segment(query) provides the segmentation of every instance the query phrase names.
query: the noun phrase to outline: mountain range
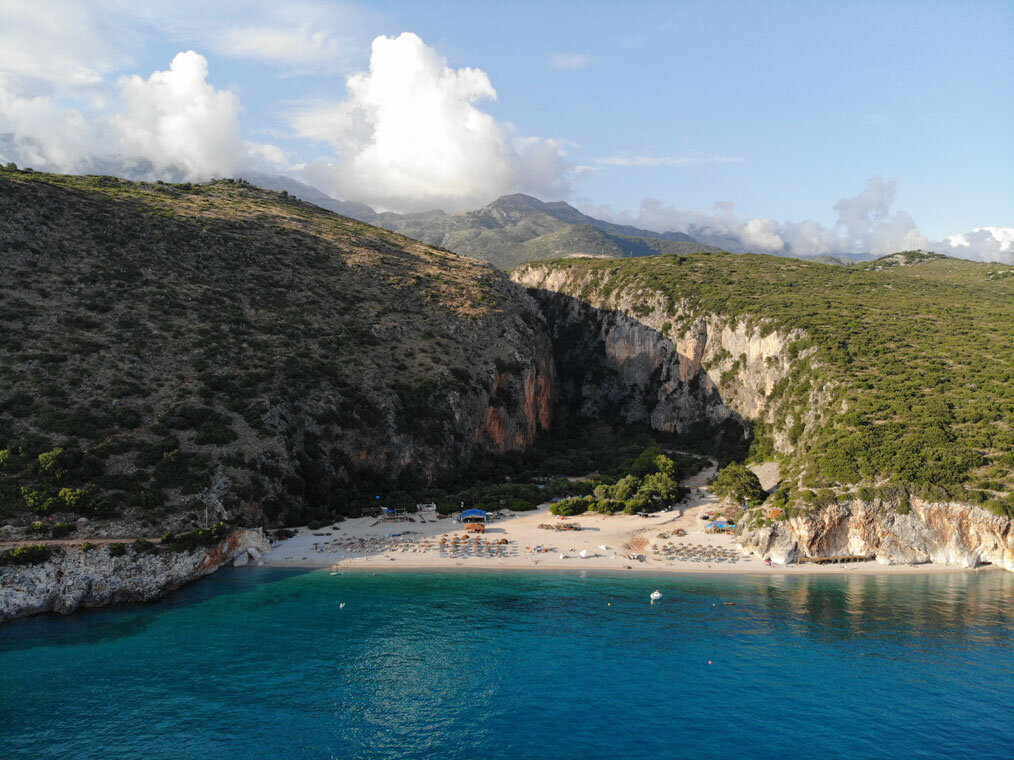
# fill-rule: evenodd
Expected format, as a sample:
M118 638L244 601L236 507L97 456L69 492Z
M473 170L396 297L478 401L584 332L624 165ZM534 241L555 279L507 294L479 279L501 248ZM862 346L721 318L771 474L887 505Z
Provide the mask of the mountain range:
M627 258L661 254L684 254L719 251L723 249L702 243L683 233L671 232L659 233L630 226L616 224L586 215L565 202L545 202L524 194L504 195L481 209L449 214L439 210L407 214L379 212L364 204L334 199L316 188L282 176L248 175L246 180L266 188L286 192L310 203L456 253L487 261L504 270L530 261L575 256L612 257Z

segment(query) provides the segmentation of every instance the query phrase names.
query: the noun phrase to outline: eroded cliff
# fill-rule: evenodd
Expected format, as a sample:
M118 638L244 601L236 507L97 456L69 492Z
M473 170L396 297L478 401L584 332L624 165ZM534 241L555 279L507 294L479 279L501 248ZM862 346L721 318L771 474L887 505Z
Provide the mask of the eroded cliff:
M661 295L609 290L601 287L589 289L584 282L568 279L563 271L536 264L516 269L511 275L539 301L551 331L562 400L576 413L587 417L614 416L627 423L644 422L661 431L684 433L702 426L714 428L737 426L745 437L754 422L768 423L776 449L789 453L820 405L827 400L823 389L813 391L811 410L798 416L777 415L771 397L780 383L784 383L800 355L791 353L789 346L802 337L800 331L781 331L715 314L691 314L685 304L670 305ZM788 433L790 425L797 426L792 436Z
M1014 571L1014 529L1009 518L996 516L979 507L953 503L926 502L920 499L913 499L908 511L903 514L879 502L849 501L745 531L738 539L744 550L779 564L791 563L802 557L869 556L884 564L915 564L930 563L970 567L988 563Z
M206 550L187 552L128 553L120 557L112 557L103 545L86 551L80 546L67 546L48 561L37 565L0 567L0 622L48 611L68 613L82 607L94 607L125 603L148 602L162 598L185 584L210 574L226 563L244 564L251 558L257 559L271 550L262 530L236 530L222 541Z

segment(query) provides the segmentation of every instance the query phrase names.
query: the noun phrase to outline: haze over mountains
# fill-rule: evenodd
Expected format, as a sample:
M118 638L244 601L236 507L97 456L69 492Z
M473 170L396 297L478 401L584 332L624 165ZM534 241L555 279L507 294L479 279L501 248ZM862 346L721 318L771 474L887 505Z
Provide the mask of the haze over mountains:
M525 194L503 195L483 208L451 214L438 210L415 213L378 212L366 204L335 199L314 187L282 175L248 174L246 179L265 188L284 191L321 207L463 255L488 261L503 269L538 260L582 256L629 258L662 254L684 254L722 251L749 252L737 238L701 229L696 237L673 231L661 233L632 226L613 223L587 215L563 201L545 202ZM842 264L874 258L871 254L841 253L814 258L825 263Z

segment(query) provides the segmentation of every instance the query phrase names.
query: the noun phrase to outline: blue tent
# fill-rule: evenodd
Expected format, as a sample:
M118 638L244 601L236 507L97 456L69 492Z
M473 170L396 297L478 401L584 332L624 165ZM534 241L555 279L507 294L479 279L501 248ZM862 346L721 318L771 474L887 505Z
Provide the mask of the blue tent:
M726 521L718 521L707 523L706 527L709 528L720 528L718 529L734 527L732 524Z
M480 520L484 522L488 519L488 513L479 509L470 509L461 511L461 521L473 521Z

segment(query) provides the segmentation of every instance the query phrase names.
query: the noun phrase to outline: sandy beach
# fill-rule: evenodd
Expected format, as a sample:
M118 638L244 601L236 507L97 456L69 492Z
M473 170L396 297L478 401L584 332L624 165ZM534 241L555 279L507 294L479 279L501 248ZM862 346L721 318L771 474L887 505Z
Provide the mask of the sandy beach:
M333 526L315 530L299 528L296 536L278 543L263 561L269 565L327 567L338 565L343 570L368 569L455 569L594 570L693 573L906 573L955 572L961 568L941 565L884 565L874 561L827 565L771 565L740 550L733 535L706 533L707 520L701 518L716 507L716 498L702 485L715 473L712 467L686 481L692 496L682 508L645 517L624 514L610 515L588 514L562 519L550 513L548 502L534 511L513 513L489 523L483 535L468 534L461 523L431 514L415 514L407 522L380 522L374 517L347 519ZM763 464L758 473L763 482L778 475ZM578 524L581 530L558 530L545 528Z

